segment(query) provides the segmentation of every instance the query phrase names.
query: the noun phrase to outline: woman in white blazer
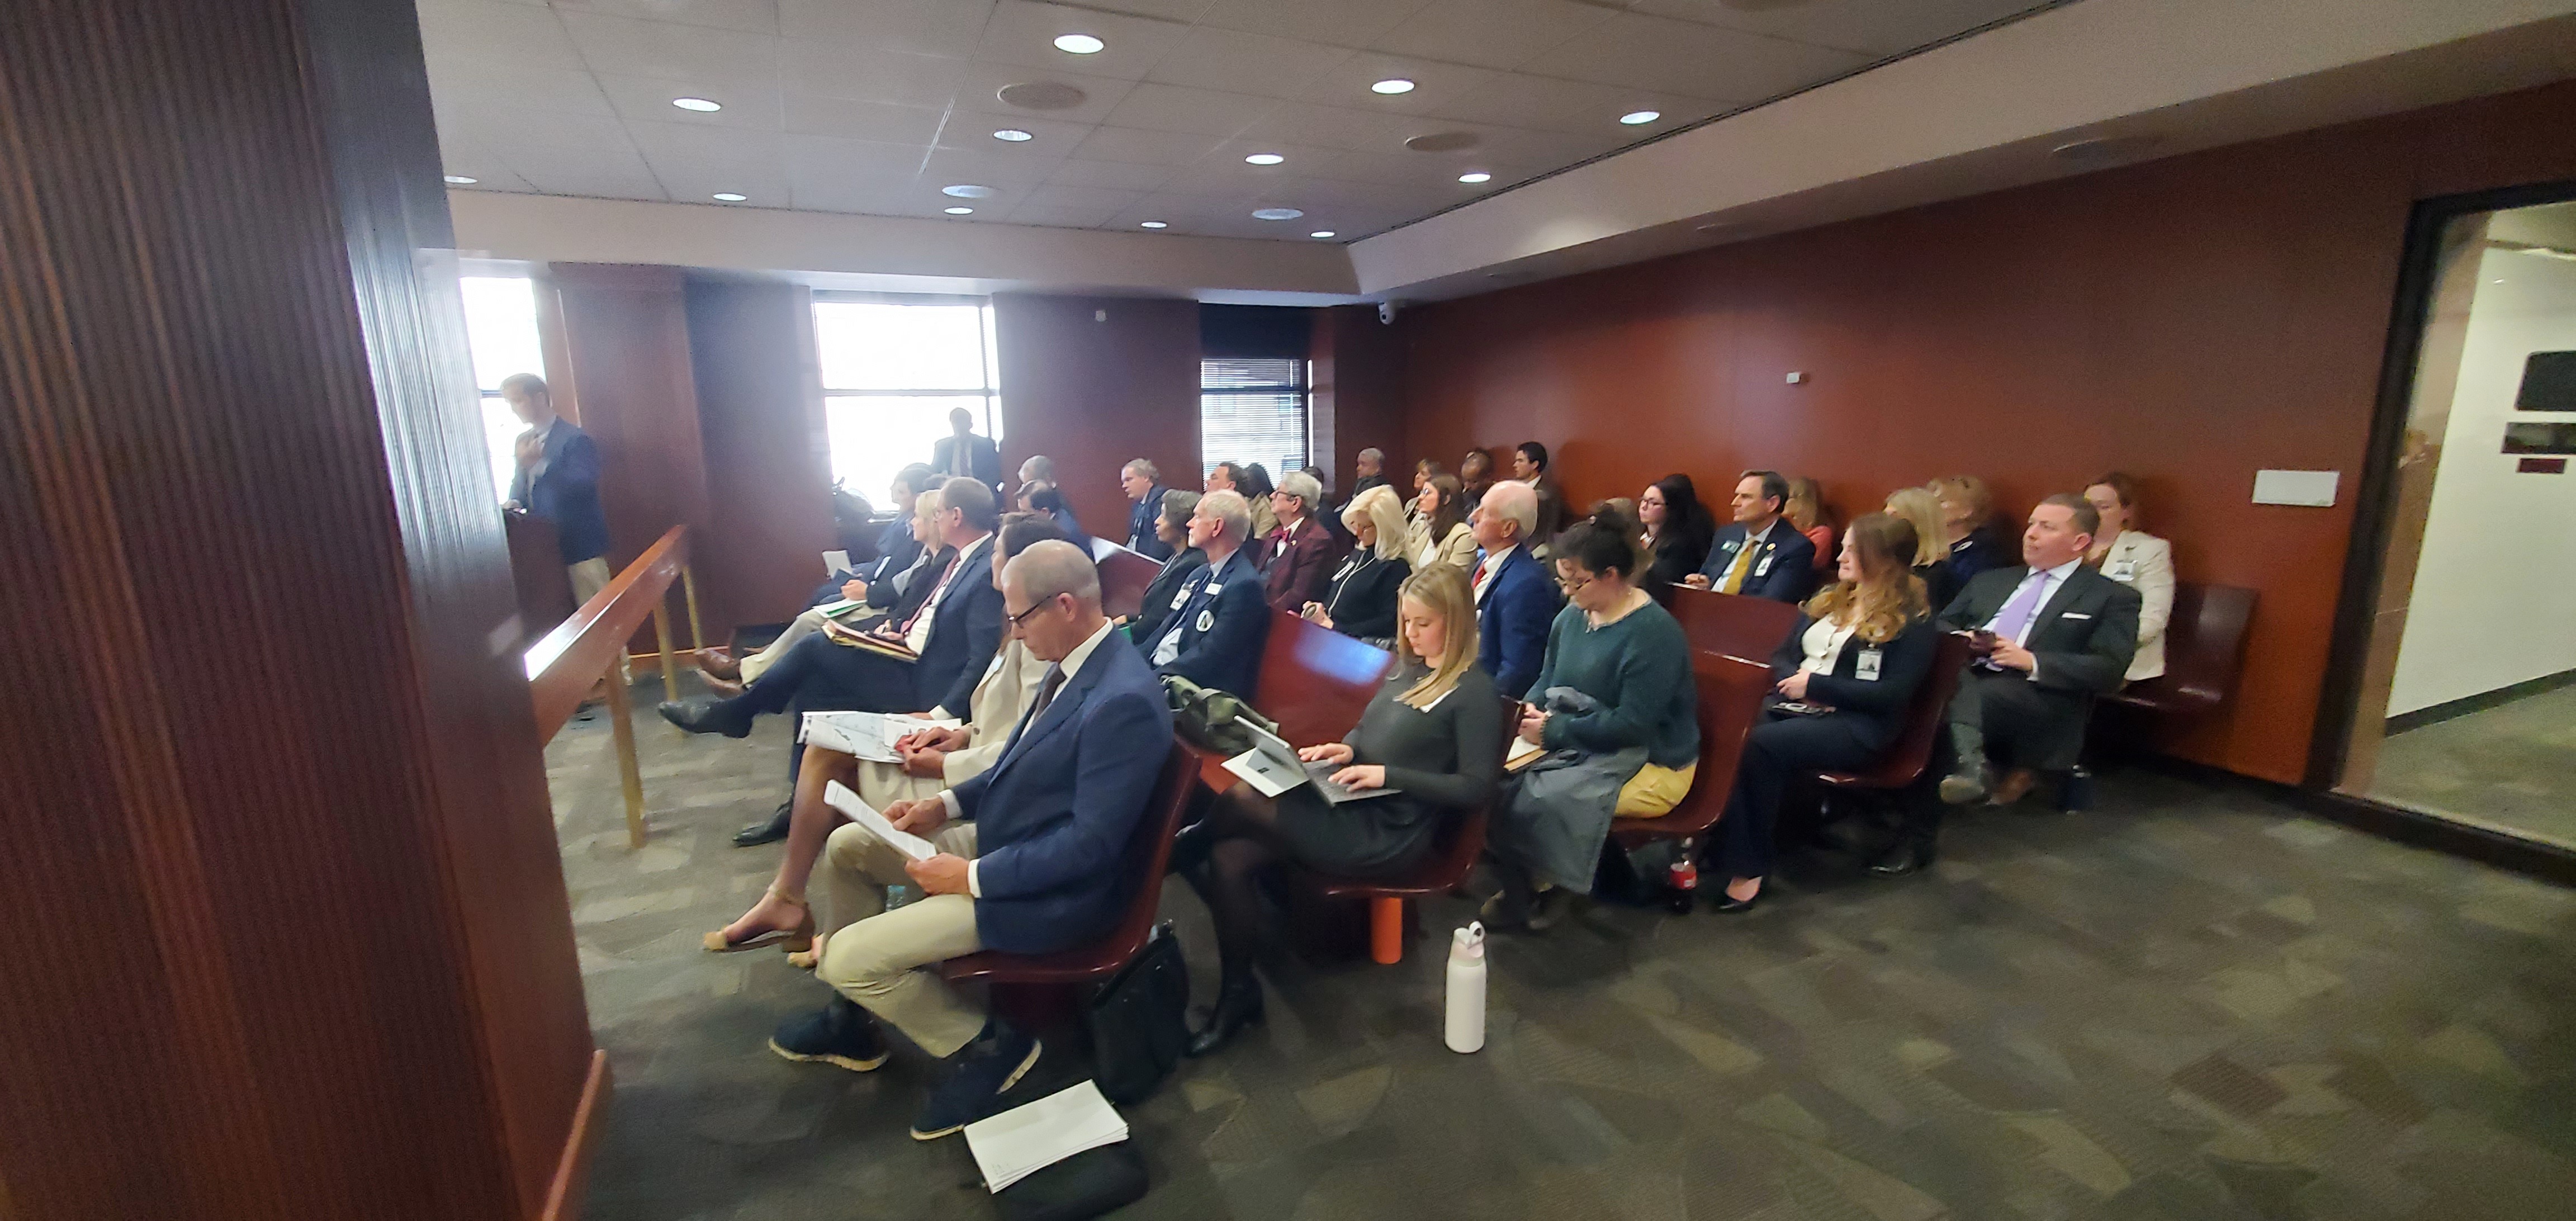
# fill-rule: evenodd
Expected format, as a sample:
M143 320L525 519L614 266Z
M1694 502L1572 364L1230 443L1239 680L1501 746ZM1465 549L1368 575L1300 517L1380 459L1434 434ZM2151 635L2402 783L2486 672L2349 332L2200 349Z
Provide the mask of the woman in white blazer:
M2169 542L2134 528L2140 514L2135 480L2116 470L2097 479L2082 494L2100 515L2100 527L2085 561L2113 580L2128 584L2141 595L2137 649L2125 678L2132 683L2162 675L2165 671L2164 637L2172 612L2175 578Z
M1408 558L1416 571L1438 563L1446 563L1464 570L1473 570L1477 549L1471 528L1465 522L1467 506L1457 478L1440 473L1428 479L1413 504L1414 514L1408 530Z

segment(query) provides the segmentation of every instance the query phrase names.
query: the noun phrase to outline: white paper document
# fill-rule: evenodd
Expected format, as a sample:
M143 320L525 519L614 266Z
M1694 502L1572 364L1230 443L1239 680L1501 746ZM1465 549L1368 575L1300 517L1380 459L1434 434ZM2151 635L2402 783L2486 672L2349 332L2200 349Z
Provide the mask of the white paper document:
M908 832L896 829L882 814L867 804L854 792L836 781L828 782L824 797L826 804L846 815L885 842L914 860L925 860L938 854L938 849L926 839Z
M847 550L829 550L822 553L827 569L827 575L855 575Z
M1127 1124L1102 1096L1095 1082L1087 1079L1071 1087L964 1127L966 1140L991 1193L1000 1192L1034 1172L1080 1152L1124 1141L1130 1136Z
M1506 769L1515 771L1532 763L1546 752L1544 747L1517 735L1512 738L1505 762Z
M931 719L858 711L805 712L800 728L800 740L812 745L879 762L901 762L894 744L911 733L930 728L955 728L961 723L953 719Z

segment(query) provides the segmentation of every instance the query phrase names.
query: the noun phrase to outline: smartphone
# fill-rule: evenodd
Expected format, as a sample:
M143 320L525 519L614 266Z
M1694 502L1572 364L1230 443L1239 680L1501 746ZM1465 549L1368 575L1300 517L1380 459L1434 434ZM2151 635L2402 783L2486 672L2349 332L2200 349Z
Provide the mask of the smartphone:
M1970 649L1973 656L1980 657L1990 656L1996 648L1999 638L1996 633L1985 629L1977 629L1971 635Z

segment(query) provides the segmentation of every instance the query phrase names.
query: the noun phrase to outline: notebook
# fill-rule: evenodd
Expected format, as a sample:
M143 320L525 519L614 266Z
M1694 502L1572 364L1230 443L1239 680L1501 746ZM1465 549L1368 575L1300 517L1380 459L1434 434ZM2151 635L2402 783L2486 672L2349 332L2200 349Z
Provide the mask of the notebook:
M827 617L823 624L824 635L834 643L878 653L908 663L917 662L920 656L900 640L848 627L836 620Z

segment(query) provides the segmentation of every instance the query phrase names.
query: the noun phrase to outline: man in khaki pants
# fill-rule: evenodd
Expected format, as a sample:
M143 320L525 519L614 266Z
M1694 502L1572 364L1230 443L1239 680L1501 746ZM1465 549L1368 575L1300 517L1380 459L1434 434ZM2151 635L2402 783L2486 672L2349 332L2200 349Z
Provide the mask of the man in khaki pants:
M576 425L556 414L544 379L523 372L504 379L500 393L529 428L516 442L517 468L505 507L554 524L577 606L586 603L611 580L608 531L598 496L600 461L595 442Z
M823 943L816 974L837 993L821 1013L781 1026L769 1046L783 1057L871 1071L890 1054L876 1024L890 1024L931 1055L957 1062L911 1125L916 1140L940 1137L1000 1109L1000 1096L1039 1062L1043 1046L954 992L937 974L937 963L985 949L1021 954L1054 953L1095 939L1114 927L1145 880L1127 866L1126 847L1172 747L1170 716L1159 680L1101 612L1098 573L1089 555L1067 542L1035 543L1003 570L1004 612L1032 654L1050 663L1032 705L991 769L933 798L893 803L883 813L896 829L928 838L933 854L917 861L857 823L836 830L826 849L825 890L834 912L860 916ZM884 886L907 879L921 888L924 898L893 911L883 908Z

